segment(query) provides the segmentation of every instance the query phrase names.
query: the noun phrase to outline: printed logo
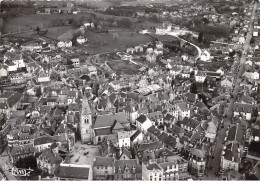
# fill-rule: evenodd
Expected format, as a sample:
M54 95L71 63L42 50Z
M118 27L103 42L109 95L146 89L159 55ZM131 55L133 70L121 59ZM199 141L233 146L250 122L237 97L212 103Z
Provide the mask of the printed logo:
M35 170L29 168L29 169L20 168L14 167L8 171L11 172L13 176L19 177L24 176L30 176L30 173Z

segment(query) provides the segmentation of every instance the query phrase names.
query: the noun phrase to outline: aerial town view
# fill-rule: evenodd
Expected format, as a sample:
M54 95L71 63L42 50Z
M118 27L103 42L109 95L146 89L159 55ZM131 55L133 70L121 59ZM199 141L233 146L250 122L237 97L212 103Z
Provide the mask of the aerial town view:
M81 181L127 181L245 181L260 180L260 1L256 0L4 0L0 2L0 181Z

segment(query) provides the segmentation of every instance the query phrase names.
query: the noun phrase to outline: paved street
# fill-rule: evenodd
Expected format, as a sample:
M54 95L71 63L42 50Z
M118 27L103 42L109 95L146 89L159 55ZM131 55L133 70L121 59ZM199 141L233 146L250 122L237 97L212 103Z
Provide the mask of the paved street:
M228 127L231 123L231 121L233 114L233 106L238 94L239 86L241 82L241 78L243 71L243 66L246 61L246 56L250 45L250 41L252 37L254 19L255 17L255 12L257 4L254 4L249 30L247 34L246 40L240 61L240 65L239 76L236 76L234 80L234 89L232 93L233 94L233 98L231 98L230 102L227 109L226 115L228 115L224 119L224 128L219 128L218 134L216 138L216 143L214 153L213 152L214 157L215 158L210 161L210 165L213 169L208 171L208 180L216 180L217 178L218 177L214 174L218 172L220 168L221 158L221 157L223 149L223 144L225 136L225 132L226 132Z
M11 180L13 181L17 179L9 172L9 168L10 170L12 167L12 166L10 162L9 163L9 158L7 154L7 147L1 155L0 158L0 169L3 173L7 179L7 180Z
M70 154L73 155L70 159L70 163L76 164L80 164L93 165L94 159L95 156L99 156L99 146L95 145L91 145L83 144L79 141L77 142L76 143L75 150ZM88 152L88 154L86 155L84 155L84 152Z

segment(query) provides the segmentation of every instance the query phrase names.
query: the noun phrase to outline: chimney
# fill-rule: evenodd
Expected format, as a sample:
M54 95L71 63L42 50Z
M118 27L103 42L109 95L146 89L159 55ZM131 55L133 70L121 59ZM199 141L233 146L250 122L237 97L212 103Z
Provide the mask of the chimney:
M167 127L168 126L164 125L164 132L167 133Z

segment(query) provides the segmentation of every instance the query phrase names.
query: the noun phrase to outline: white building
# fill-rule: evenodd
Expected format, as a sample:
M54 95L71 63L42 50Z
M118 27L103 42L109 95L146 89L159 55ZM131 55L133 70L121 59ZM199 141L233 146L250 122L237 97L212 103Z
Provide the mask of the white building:
M34 141L35 151L37 152L41 152L46 149L51 147L51 146L54 141L54 139L52 137L48 136L42 136L40 137L35 139Z
M131 148L131 136L137 131L135 130L133 131L126 131L118 132L118 142L119 148L121 148L125 147L129 149Z
M175 115L175 116L177 119L182 121L185 117L190 118L190 111L189 107L187 103L183 102L184 103L179 103L176 105L177 113ZM176 115L177 114L177 117Z
M195 78L196 82L200 83L204 83L205 80L207 76L207 74L203 72L199 71L195 76Z
M257 72L245 72L243 76L254 80L259 80L259 73Z
M258 36L258 29L254 29L253 32L253 36L256 37Z
M144 115L140 115L136 120L136 125L137 129L143 132L147 132L147 128L148 129L152 126L152 122L149 118Z
M234 117L239 116L243 116L246 120L250 121L251 119L252 114L253 110L253 105L249 104L234 103L233 109L234 113Z
M39 83L48 82L50 81L50 77L48 73L42 72L41 72L38 78L38 81Z
M207 62L205 61L209 61L211 57L209 52L205 50L204 51L203 50L200 58L201 60Z
M226 170L229 169L233 169L237 171L238 171L239 167L240 159L241 161L240 155L240 151L238 145L235 143L231 143L225 146L224 145L224 149L222 153L221 160L221 165L222 169Z
M83 36L79 36L77 39L77 43L82 44L87 42L87 38L86 38Z

